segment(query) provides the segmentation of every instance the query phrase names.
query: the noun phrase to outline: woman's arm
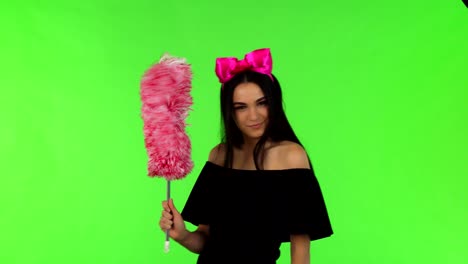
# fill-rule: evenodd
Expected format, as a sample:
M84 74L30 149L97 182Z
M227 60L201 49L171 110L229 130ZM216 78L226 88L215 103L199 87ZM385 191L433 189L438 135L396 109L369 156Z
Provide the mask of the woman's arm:
M207 225L199 225L198 229L192 232L188 231L183 235L182 235L180 239L175 239L176 241L177 242L192 252L195 253L199 254L202 250L205 244L206 240L209 235L209 226Z
M277 164L281 164L282 169L295 168L310 168L308 159L307 154L303 148L299 145L295 143L289 143L284 145L283 149L281 149L281 155L279 155L282 159L277 162ZM310 264L310 238L308 234L295 234L290 236L290 246L291 264Z
M187 230L183 219L181 213L177 209L174 204L172 199L170 199L169 202L165 201L162 202L163 210L160 222L160 228L165 232L169 229L169 236L177 242L191 251L195 253L200 253L204 247L206 239L209 235L209 225L200 224L197 229L193 233Z
M176 243L177 242L192 252L199 254L202 250L209 235L209 225L200 224L196 230L192 232L188 231L183 235L182 235L180 239L176 239ZM225 153L223 144L219 144L213 148L210 152L208 159L209 161L222 166L222 162L224 158Z
M299 235L290 235L291 244L290 248L291 260L291 264L310 264L310 239L308 235L306 234L303 234Z

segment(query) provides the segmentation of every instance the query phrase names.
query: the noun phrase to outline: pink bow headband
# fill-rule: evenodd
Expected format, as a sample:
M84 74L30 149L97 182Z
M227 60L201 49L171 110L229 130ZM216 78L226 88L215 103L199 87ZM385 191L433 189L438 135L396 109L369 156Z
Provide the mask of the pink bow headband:
M258 49L246 54L243 60L239 60L233 57L219 58L216 59L216 66L215 71L220 83L225 83L235 76L238 73L248 70L253 71L267 75L273 80L271 73L272 69L272 60L269 47L262 49Z

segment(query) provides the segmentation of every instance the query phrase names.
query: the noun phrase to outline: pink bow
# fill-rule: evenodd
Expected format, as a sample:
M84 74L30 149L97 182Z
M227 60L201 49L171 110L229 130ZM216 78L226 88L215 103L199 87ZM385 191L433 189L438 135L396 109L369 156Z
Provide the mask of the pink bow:
M245 55L244 60L239 60L233 57L219 58L216 59L216 66L215 71L220 83L225 83L228 81L238 73L244 71L248 70L253 71L267 75L273 80L271 73L272 69L272 60L269 48L255 50Z

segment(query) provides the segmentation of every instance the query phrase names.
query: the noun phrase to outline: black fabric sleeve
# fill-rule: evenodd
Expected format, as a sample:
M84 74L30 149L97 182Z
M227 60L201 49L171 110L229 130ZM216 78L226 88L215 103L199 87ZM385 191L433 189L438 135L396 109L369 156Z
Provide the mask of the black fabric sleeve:
M194 225L198 226L200 224L210 224L210 212L209 208L210 200L210 177L210 167L206 163L196 181L181 214L184 221L190 222Z
M331 236L333 232L324 200L319 184L313 170L303 169L293 169L291 170L286 170L280 179L280 187L284 196L278 201L279 205L279 214L277 220L277 234L282 242L290 242L290 234L308 234L311 240L315 240Z

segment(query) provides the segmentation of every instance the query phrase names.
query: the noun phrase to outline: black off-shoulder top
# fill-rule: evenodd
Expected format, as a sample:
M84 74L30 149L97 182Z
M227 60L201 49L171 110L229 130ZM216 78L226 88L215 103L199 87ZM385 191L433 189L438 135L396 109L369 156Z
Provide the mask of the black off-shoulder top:
M290 242L290 234L308 234L311 240L315 240L331 236L333 233L326 207L319 184L312 169L301 168L278 170L251 170L229 169L210 162L206 162L197 180L181 213L184 220L196 225L203 224L210 226L210 235L203 249L198 258L197 264L215 264L242 263L271 264L276 262L280 255L280 246L282 242Z

